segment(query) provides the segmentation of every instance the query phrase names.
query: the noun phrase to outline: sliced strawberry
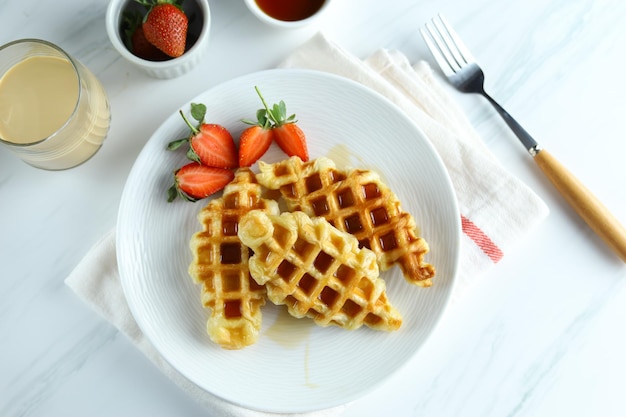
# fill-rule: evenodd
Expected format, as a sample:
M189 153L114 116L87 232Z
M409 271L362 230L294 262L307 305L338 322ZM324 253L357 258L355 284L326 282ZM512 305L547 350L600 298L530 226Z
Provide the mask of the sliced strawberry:
M305 135L298 125L294 123L288 123L280 126L276 126L272 129L274 133L274 138L279 147L289 156L298 156L303 161L308 161L309 157L308 152Z
M174 172L174 184L168 191L168 202L171 202L178 196L186 200L194 202L207 197L223 189L234 177L234 172L227 169L208 167L196 162L192 162L184 166Z
M168 149L175 150L185 143L189 143L189 149L187 155L189 159L203 164L208 166L220 168L234 168L238 167L238 152L232 136L226 128L218 124L204 123L204 118L206 111L205 105L192 103L191 108L191 114L199 123L197 127L192 125L190 121L186 118L181 110L180 113L185 122L192 131L189 137L168 143Z
M135 0L139 3L146 5L150 8L143 22L143 30L148 41L166 54L171 57L180 57L185 51L188 26L188 18L180 6L175 0Z
M256 122L245 119L241 121L252 126L242 132L239 144L239 167L249 167L259 159L269 148L273 139L273 133L271 129L272 126L265 109L259 109L256 114L257 118Z
M295 113L287 117L286 105L282 100L270 109L256 85L255 88L263 104L268 117L273 124L272 129L274 133L274 139L280 148L289 156L298 156L303 161L308 161L309 157L305 134L296 124L297 122Z
M238 153L232 136L226 128L217 124L208 124L204 123L199 126L199 131L192 136L190 140L190 151L187 156L192 160L196 161L208 166L222 168L236 168L238 165Z
M239 144L239 167L248 167L255 163L269 148L274 137L272 130L257 126L251 126L242 133Z

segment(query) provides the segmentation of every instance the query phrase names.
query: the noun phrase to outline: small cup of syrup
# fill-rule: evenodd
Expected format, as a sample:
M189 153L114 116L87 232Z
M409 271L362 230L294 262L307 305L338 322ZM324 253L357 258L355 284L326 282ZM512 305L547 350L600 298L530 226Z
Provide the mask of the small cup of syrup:
M331 0L244 0L246 5L253 14L261 21L275 27L289 29L300 28L311 24L319 19L330 6Z

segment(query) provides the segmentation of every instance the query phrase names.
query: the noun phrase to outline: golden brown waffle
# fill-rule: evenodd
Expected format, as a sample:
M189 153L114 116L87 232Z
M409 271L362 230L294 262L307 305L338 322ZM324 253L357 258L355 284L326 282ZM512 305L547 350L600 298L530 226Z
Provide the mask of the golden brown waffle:
M249 261L250 273L258 283L266 286L268 298L275 304L286 305L290 314L298 318L308 316L321 326L334 325L353 330L364 324L374 329L389 331L398 329L402 322L401 315L389 303L386 294L384 281L378 276L379 272L374 253L367 249L360 249L354 237L333 227L323 218L311 218L302 212L286 213L279 215L268 215L261 211L252 211L242 218L239 229L239 236L242 242L255 252Z
M372 171L359 169L343 170L337 169L333 161L327 158L318 158L304 163L296 156L274 164L259 162L260 172L257 176L259 183L269 189L280 191L290 211L300 210L311 216L322 216L340 230L350 233L356 237L360 246L371 249L377 255L377 261L381 271L385 271L396 263L400 266L407 281L425 287L431 286L435 268L424 261L424 255L430 250L427 242L419 236L414 218L408 213L402 210L400 202L394 193L381 181L379 176Z
M196 283L202 284L202 304L212 311L207 323L207 330L210 337L214 342L227 349L239 349L256 342L261 325L261 307L265 302L265 288L257 283L250 276L248 267L249 249L241 243L237 235L240 218L251 210L262 210L276 215L279 211L276 201L261 198L261 188L252 172L246 168L239 168L232 182L225 187L221 198L214 199L197 215L203 229L192 236L190 243L193 259L188 271Z

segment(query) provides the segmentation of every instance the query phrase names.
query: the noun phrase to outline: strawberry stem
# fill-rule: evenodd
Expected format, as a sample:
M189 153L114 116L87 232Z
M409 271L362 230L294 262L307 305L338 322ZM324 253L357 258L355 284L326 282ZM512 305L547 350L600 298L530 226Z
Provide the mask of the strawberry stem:
M272 123L273 123L274 127L280 127L286 124L295 123L297 122L295 113L287 117L286 106L282 99L278 104L274 104L272 109L270 109L260 91L256 85L255 89L262 102L265 109L265 112Z
M179 112L185 122L191 130L194 136L195 135L199 133L199 129L192 125L189 121L185 116L182 111L183 110L179 110Z
M255 89L262 102L263 105L268 116L275 125L279 125L279 123L270 109L260 91L258 87L259 86L254 86Z

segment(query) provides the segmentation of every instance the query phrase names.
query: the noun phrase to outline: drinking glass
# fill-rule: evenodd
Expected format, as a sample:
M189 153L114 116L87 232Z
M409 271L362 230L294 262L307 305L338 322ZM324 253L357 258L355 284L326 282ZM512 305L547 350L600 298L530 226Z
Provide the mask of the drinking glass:
M57 46L44 40L34 39L22 39L0 46L0 144L14 152L25 162L35 167L50 170L61 170L71 168L81 164L93 156L100 148L108 132L110 123L110 110L106 93L101 84L89 69Z

